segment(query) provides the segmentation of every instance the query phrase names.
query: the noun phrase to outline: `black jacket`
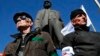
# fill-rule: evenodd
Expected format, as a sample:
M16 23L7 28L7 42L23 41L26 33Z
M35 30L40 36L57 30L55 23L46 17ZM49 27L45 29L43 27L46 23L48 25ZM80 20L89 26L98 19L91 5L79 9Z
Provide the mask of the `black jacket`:
M68 46L69 46L73 47L75 54L75 56L100 56L100 33L94 32L85 31L81 30L78 30L65 36L62 43L62 48Z

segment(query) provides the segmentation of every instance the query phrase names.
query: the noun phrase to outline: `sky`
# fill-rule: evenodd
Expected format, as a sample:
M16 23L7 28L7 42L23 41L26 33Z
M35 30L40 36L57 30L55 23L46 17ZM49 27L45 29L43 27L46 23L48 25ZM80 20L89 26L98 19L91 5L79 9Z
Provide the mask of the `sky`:
M37 12L43 8L43 4L44 0L0 0L0 52L4 52L3 51L7 44L14 40L14 39L9 36L12 34L14 34L18 32L15 25L13 21L13 17L15 13L20 12L26 12L30 14L33 18L34 19L35 19ZM52 3L52 7L51 9L59 11L61 19L63 20L65 26L69 21L70 19L70 12L75 9L80 8L81 5L83 5L91 20L97 32L100 32L100 9L96 4L94 0L50 0ZM100 4L100 0L98 0L99 2Z

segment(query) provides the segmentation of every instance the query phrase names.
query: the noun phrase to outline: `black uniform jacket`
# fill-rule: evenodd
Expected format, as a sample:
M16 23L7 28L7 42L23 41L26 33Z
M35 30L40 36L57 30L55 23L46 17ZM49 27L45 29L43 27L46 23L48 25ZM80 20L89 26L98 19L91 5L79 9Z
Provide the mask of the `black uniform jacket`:
M96 32L80 31L76 31L76 32L71 33L65 36L62 43L62 48L68 46L69 46L73 47L75 54L75 56L100 56L100 33Z

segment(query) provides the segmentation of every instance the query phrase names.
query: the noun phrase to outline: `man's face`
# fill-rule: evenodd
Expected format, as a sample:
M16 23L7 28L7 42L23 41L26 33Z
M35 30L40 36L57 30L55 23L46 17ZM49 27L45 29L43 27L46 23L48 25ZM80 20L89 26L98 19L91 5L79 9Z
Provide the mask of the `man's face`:
M30 18L24 16L22 17L22 16L19 16L17 20L17 22L16 25L18 29L19 27L31 27L33 25L33 23ZM23 18L24 17L24 18Z
M87 19L85 15L81 14L77 15L73 20L72 18L72 24L75 25L85 25L87 23Z
M44 7L45 9L49 9L51 7L51 3L47 1L45 2L44 3Z

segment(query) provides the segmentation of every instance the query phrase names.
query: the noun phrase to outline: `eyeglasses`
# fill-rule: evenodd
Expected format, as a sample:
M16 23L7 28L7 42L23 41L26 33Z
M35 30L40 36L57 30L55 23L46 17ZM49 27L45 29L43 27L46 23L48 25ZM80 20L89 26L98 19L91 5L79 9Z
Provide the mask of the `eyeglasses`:
M24 20L28 17L25 16L20 16L20 19Z
M16 19L16 23L22 20L30 21L29 20L29 18L25 16L19 16L17 20Z

